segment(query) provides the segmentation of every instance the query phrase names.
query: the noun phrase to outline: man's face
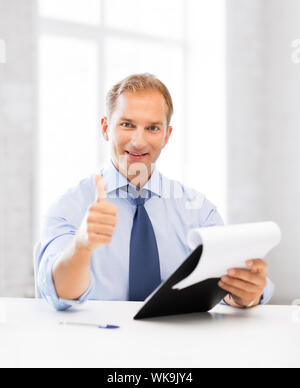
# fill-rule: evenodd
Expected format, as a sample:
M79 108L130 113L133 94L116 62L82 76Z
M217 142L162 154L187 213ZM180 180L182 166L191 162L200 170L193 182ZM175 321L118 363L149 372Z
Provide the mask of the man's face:
M152 171L151 166L156 162L162 150L166 146L172 131L172 127L168 127L167 118L167 106L163 96L157 91L151 91L153 90L134 93L128 92L124 93L118 98L116 107L109 122L104 117L102 120L102 132L105 139L111 143L111 155L115 166L130 180L128 175L135 175L132 171L136 173L144 168L148 175L146 182L151 175Z

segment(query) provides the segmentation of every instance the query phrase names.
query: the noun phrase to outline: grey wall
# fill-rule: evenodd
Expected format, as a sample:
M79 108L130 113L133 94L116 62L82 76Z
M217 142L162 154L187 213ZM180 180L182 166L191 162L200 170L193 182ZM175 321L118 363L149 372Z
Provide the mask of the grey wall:
M24 296L32 295L33 286L32 265L32 189L33 175L34 133L35 124L34 113L35 90L34 86L36 74L35 69L35 21L34 17L35 9L35 0L0 0L0 38L6 42L7 54L7 64L0 64L0 220L0 296Z
M283 240L280 246L270 254L270 276L276 285L276 292L272 303L287 304L300 296L300 246L299 242L300 230L299 220L300 216L300 138L300 66L292 62L292 42L300 36L300 0L227 0L227 34L228 44L227 63L228 93L227 97L228 123L228 167L229 181L228 185L229 221L233 223L272 220L278 222L283 231Z

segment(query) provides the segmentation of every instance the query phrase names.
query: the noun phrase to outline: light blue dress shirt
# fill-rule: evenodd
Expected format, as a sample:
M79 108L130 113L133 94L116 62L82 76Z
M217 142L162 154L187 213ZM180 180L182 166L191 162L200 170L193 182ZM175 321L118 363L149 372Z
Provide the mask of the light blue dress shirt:
M42 234L41 247L38 266L38 286L42 296L46 300L58 310L65 310L75 304L80 304L88 300L123 301L129 301L129 252L131 231L136 207L132 199L140 196L151 197L146 201L145 207L153 226L156 237L159 252L162 282L167 280L185 260L191 252L187 242L187 236L190 229L224 224L215 206L208 201L201 193L187 187L176 181L167 179L155 168L149 182L140 190L136 189L115 167L111 161L100 172L105 181L107 196L107 201L115 205L118 209L118 222L111 243L101 247L93 253L90 285L87 291L77 300L72 301L59 298L53 283L52 270L54 263L59 259L66 248L71 242L80 227L89 207L96 201L95 175L81 181L77 187L71 189L54 203L50 208L44 222ZM265 305L270 299L274 291L274 286L269 279L261 303Z

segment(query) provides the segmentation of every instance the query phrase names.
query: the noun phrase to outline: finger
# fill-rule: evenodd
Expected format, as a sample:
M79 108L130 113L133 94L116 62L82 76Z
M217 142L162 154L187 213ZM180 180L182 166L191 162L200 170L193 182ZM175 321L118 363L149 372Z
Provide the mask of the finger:
M241 300L249 300L249 301L253 300L258 296L255 294L253 294L238 288L226 284L221 281L218 283L219 287L220 287L226 291L239 298L241 298Z
M267 262L261 259L252 259L247 261L246 260L246 264L249 269L259 271L266 271L268 266Z
M89 235L89 240L91 243L100 244L110 244L111 240L112 240L112 236L100 235L93 233L91 233L90 237Z
M97 200L98 203L102 203L106 202L106 192L104 178L103 180L102 176L97 175L95 179L96 188Z
M228 275L237 279L243 280L261 287L264 286L264 285L266 281L265 277L261 276L261 275L256 273L252 273L251 271L243 269L231 269L228 271Z
M264 269L268 267L268 263L264 260L260 259L250 259L252 260L247 260L246 263L247 267L251 269L254 267Z
M116 216L118 211L118 209L115 205L105 202L104 204L103 202L99 203L97 202L90 207L90 213L94 213L93 212L101 214L106 214Z
M88 234L92 233L100 235L111 236L114 234L115 228L112 226L108 225L90 224L89 223L87 230Z
M251 283L241 280L227 276L223 276L221 279L222 282L227 285L230 286L237 288L238 288L247 292L255 294L261 291L261 288Z
M97 212L93 212L88 218L88 223L105 224L115 226L117 223L117 216L113 215L105 214L101 214Z

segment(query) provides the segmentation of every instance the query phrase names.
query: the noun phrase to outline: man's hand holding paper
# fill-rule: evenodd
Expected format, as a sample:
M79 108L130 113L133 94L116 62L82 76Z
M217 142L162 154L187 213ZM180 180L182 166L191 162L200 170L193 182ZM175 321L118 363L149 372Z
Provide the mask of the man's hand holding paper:
M259 304L265 288L267 284L267 270L268 266L265 260L258 259L255 259L246 261L246 265L249 269L232 268L227 271L227 274L222 277L220 282L218 283L221 288L229 292L229 295L225 298L225 302L230 305L236 307L253 307Z
M173 289L183 289L208 279L216 279L221 278L218 286L229 293L224 300L228 304L235 307L252 307L259 304L264 293L264 290L267 285L267 270L268 266L266 261L261 259L253 259L259 257L264 258L280 241L281 237L281 233L278 225L272 222L266 222L262 223L257 223L227 226L223 227L213 227L191 230L188 236L188 244L193 250L200 245L204 247L199 263L193 272L187 277L173 286ZM254 258L245 262L244 258Z

